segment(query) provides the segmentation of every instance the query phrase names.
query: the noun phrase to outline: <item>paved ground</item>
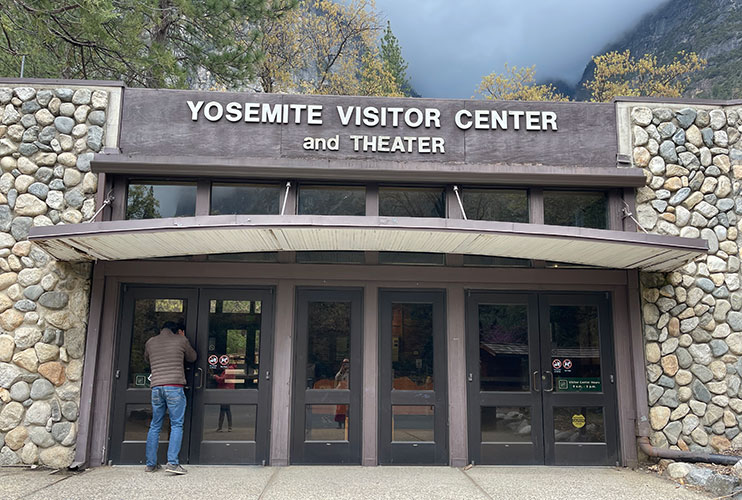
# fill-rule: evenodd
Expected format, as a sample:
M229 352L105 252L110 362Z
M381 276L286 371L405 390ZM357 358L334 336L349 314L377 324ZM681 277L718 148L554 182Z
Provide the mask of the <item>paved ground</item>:
M282 468L260 467L222 467L190 466L188 475L174 477L164 473L146 474L141 467L120 466L95 468L81 473L58 472L51 474L49 470L18 468L0 468L0 499L85 499L184 500L192 498L239 499L308 499L337 500L366 498L373 499L454 499L458 500L477 499L564 499L568 500L601 499L662 500L709 499L703 494L680 487L653 474L613 468L507 467L477 467L467 470L445 467L305 467L295 466Z

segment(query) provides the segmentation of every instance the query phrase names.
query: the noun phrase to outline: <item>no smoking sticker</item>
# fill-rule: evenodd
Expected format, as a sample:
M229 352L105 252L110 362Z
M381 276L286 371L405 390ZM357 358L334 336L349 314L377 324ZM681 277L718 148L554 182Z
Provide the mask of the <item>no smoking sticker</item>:
M554 359L552 362L552 368L553 366L554 370L558 370L562 367L562 363L561 360L557 359Z
M564 359L563 364L564 369L566 370L570 370L572 367L572 361L569 359Z
M229 356L227 355L222 355L219 359L219 361L220 365L224 366L228 365L229 361Z
M208 363L211 365L215 365L218 363L218 359L217 355L213 354L208 357Z

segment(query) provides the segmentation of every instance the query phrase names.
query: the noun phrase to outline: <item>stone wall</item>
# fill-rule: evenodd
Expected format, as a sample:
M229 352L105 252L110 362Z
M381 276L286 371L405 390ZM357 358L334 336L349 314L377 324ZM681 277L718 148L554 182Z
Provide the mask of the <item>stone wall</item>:
M0 309L0 465L41 463L53 467L66 467L72 462L77 434L77 424L89 297L90 265L59 263L27 239L30 227L86 221L94 215L97 176L90 172L90 159L102 147L109 96L107 91L83 88L36 89L28 87L4 88L0 85Z
M742 114L737 107L718 108L651 105L632 107L631 128L634 166L643 168L648 183L637 191L637 218L648 232L706 239L709 246L708 254L673 272L664 274L641 273L642 302L651 440L654 446L688 450L721 451L731 446L742 448L742 298L739 248L742 243L742 198L739 179L742 175Z

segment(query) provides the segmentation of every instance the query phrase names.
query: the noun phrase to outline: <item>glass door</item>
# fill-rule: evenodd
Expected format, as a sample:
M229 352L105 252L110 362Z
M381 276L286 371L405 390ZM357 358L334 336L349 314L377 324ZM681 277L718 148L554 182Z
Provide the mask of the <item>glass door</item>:
M380 347L379 460L380 464L448 464L447 401L447 375L445 349L445 297L443 292L399 291L388 290L380 293Z
M117 364L114 373L114 399L112 424L111 457L115 463L131 464L144 463L146 439L152 415L149 365L144 360L145 343L149 338L158 335L163 324L169 321L185 324L187 337L193 346L195 342L198 292L194 289L130 287L125 285L122 309ZM187 401L181 449L181 460L185 463L189 447L193 391L194 370L192 365L186 364L185 371L187 382L185 390ZM161 431L158 452L159 463L166 463L167 441L170 429L167 414Z
M536 294L514 293L471 293L467 306L468 331L474 335L468 345L468 358L477 362L478 370L469 372L469 445L475 463L504 463L516 465L542 464L544 459L544 443L541 435L542 421L541 375L539 365L539 336Z
M467 303L469 406L469 458L477 464L613 465L618 461L617 440L616 397L609 317L610 311L608 297L597 294L558 294L470 292Z
M270 368L272 307L271 294L268 290L244 290L202 289L200 297L197 348L199 355L194 400L194 414L192 432L191 461L203 464L256 464L268 462L268 430L270 423Z
M540 297L541 369L547 379L543 388L545 458L546 464L567 465L614 465L618 460L618 438L614 360L611 342L608 300L602 295L545 294Z
M129 464L144 463L146 438L152 416L149 379L150 370L143 357L146 340L159 333L161 327L166 321L183 322L186 326L186 335L199 356L194 364L185 364L187 402L180 457L182 463L257 464L267 462L269 449L271 338L273 312L271 290L232 290L201 288L177 288L125 286L122 304L112 421L110 457L114 463ZM170 424L166 415L160 438L159 463L165 463Z
M293 428L291 444L291 461L295 464L361 464L361 418L362 370L361 366L362 322L362 291L355 289L298 289L297 294L297 322L295 364L294 368L295 378L293 408Z

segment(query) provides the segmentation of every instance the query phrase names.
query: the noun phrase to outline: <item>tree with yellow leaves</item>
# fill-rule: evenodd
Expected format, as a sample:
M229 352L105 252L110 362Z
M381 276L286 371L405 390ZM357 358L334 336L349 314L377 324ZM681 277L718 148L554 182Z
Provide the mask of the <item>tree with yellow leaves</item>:
M490 100L544 101L568 101L569 98L559 93L553 85L547 84L535 84L535 66L519 68L515 66L509 67L506 62L504 73L492 73L484 77L476 90L478 95Z
M266 19L259 21L256 27L262 34L261 47L264 57L258 69L258 83L255 90L266 92L276 92L320 94L401 96L402 92L396 82L394 76L382 62L378 49L378 37L382 27L380 14L376 10L373 0L351 0L343 3L330 0L302 0L295 9L280 18Z
M630 51L621 52L613 51L592 58L595 68L592 79L584 84L591 94L591 101L606 102L617 96L680 97L690 81L691 74L704 68L707 62L694 52L688 53L681 51L670 63L662 65L658 64L656 56L647 54L638 59L632 57Z

